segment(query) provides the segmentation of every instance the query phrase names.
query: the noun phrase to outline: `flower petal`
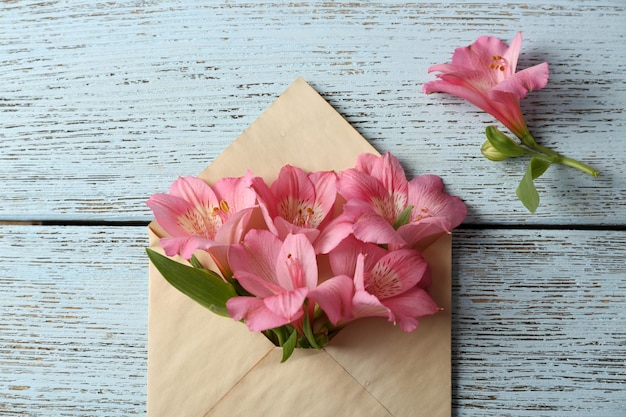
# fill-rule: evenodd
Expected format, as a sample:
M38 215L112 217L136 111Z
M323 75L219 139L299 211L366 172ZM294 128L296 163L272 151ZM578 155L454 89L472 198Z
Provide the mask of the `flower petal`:
M520 99L525 97L529 91L544 88L547 84L549 76L549 69L548 64L544 62L516 73L510 77L504 80L494 87L491 94L492 99L497 99L497 95L492 94L497 91L513 94Z
M354 291L354 284L352 279L345 275L341 275L329 279L320 284L319 286L310 292L308 296L310 300L317 303L326 314L333 325L337 325L341 321L347 321L352 319L352 299Z
M231 298L227 301L226 306L229 314L233 319L238 321L243 320L251 331L258 332L282 326L289 323L289 319L275 314L266 307L262 299L251 297L241 296Z
M425 289L415 288L395 297L383 300L383 304L390 310L393 317L392 320L398 324L403 331L410 332L416 329L419 323L417 319L434 314L441 310Z
M199 178L191 176L181 177L170 186L169 194L183 199L189 202L194 207L205 207L214 206L219 203L217 198L214 192L209 185Z
M374 317L387 317L391 322L393 318L390 310L373 295L365 291L356 291L356 292L353 298L353 313L355 318Z
M282 292L272 296L264 298L263 302L267 309L277 316L287 318L287 322L291 322L301 317L303 313L303 309L304 301L308 293L308 288L298 288L297 290Z
M256 194L251 187L252 179L252 173L248 170L244 176L236 178L223 178L217 181L213 187L217 198L221 202L223 201L227 203L229 213L236 212L255 205L256 199Z
M239 274L251 274L257 276L267 282L278 286L275 269L275 265L282 243L275 235L268 231L254 229L247 233L243 244L237 245L233 245L229 252L229 263L237 279Z
M166 194L154 194L147 200L146 205L152 210L158 224L171 236L188 236L190 233L179 224L178 219L183 216L188 212L194 210L194 207L187 201L182 198Z
M354 219L353 232L358 239L367 242L379 244L387 244L402 245L406 243L392 226L389 221L376 212L373 207L366 203L358 200L352 200L344 205L344 214L349 218Z
M503 55L503 57L509 64L512 73L515 73L519 56L521 51L522 39L522 33L518 32Z
M318 267L315 252L312 245L306 236L301 233L296 235L288 235L285 239L281 247L277 257L275 266L277 281L282 287L288 290L293 290L305 287L311 289L317 287L318 275Z
M320 234L314 242L314 249L317 254L326 254L333 250L341 241L352 233L353 226L353 222L344 215L339 215L323 228Z
M230 216L227 221L220 226L215 236L215 241L224 244L232 244L239 243L243 238L246 232L254 209L252 206L239 211Z
M384 303L385 299L396 296L407 291L416 286L429 271L429 266L418 251L407 249L399 249L401 250L392 251L387 254L378 261L368 275L366 275L365 286L366 291L374 295Z
M166 255L171 256L179 255L188 260L191 258L196 250L206 250L215 245L214 241L205 238L193 236L178 236L176 237L167 237L160 239L160 243Z

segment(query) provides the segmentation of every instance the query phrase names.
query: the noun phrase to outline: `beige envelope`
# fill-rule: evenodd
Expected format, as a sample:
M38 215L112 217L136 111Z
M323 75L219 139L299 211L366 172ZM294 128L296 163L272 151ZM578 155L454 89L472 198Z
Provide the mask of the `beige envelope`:
M424 253L434 271L431 292L443 311L423 320L415 332L405 333L382 318L365 319L349 324L322 350L298 349L286 363L280 363L282 351L260 334L249 332L244 324L211 313L171 287L151 264L149 274L148 411L149 417L266 416L272 417L295 416L449 417L451 413L451 369L450 356L451 304L450 300L451 238L448 234L435 242ZM289 163L307 170L341 170L353 166L357 155L363 152L377 153L337 112L302 79L298 79L234 142L199 175L210 183L222 177L243 175L247 169L269 181L273 180L282 166ZM162 231L154 221L150 226L150 246L158 251Z

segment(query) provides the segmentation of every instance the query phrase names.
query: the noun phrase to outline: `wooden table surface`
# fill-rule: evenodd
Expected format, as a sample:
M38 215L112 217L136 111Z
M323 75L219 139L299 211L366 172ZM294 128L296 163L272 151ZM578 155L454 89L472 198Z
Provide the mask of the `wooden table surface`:
M152 193L163 192L177 176L197 174L301 75L378 149L397 155L410 176L430 172L442 175L449 191L465 199L470 214L453 239L453 416L626 416L626 76L626 4L621 0L571 0L409 3L391 1L290 3L256 1L22 1L4 1L0 6L0 366L0 416L120 416L145 414L148 290L146 225L152 217L144 202ZM452 51L486 33L510 41L519 30L525 34L519 68L547 61L552 69L547 88L531 93L522 103L528 124L540 142L597 167L602 173L597 180L564 167L553 167L537 182L543 202L535 215L528 214L513 194L527 161L489 162L479 154L484 128L495 120L463 101L444 94L426 96L420 92L430 65L449 61Z

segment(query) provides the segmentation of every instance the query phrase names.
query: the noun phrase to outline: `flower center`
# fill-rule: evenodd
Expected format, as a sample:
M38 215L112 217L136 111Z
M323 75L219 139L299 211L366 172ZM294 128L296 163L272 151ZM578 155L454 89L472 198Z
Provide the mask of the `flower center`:
M413 221L415 222L419 222L421 220L432 217L434 216L432 212L426 207L422 207L417 213Z
M322 220L321 216L322 212L319 208L317 210L312 206L302 201L296 201L291 199L287 199L280 204L279 211L280 216L297 226L308 228L317 228Z
M508 65L508 61L504 58L503 57L498 55L494 55L493 57L492 55L492 60L489 67L493 70L498 70L502 72L504 72Z
M389 265L382 263L377 263L374 267L370 274L366 274L365 281L365 287L366 291L380 299L388 298L396 295L402 292L402 285L400 281L400 277L398 275Z
M179 225L192 236L198 236L213 240L218 230L223 223L225 215L229 210L228 204L225 200L221 200L218 206L212 207L198 206L193 209L188 211L177 219Z

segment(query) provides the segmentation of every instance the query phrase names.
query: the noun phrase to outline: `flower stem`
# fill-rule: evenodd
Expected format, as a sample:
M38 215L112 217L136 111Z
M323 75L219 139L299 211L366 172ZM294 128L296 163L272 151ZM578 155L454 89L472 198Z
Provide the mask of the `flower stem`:
M572 167L594 177L598 177L599 173L597 170L586 164L574 159L562 155L543 146L539 145L531 134L529 134L521 141L525 144L540 154L531 151L527 152L533 156L553 162ZM544 156L550 157L548 159Z

